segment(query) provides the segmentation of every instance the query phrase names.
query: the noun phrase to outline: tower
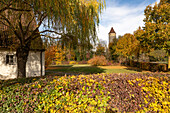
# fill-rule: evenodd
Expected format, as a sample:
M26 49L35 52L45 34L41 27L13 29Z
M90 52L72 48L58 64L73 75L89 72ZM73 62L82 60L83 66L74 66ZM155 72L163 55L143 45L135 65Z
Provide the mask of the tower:
M113 26L108 34L109 34L109 44L112 43L113 43L113 39L116 38L116 33L113 28Z
M113 52L112 47L114 44L115 39L114 41L115 38L116 40L116 33L113 28L112 26L111 29L109 33L108 32L109 37L109 41L108 48L107 57L108 55L107 59L112 60L113 60Z

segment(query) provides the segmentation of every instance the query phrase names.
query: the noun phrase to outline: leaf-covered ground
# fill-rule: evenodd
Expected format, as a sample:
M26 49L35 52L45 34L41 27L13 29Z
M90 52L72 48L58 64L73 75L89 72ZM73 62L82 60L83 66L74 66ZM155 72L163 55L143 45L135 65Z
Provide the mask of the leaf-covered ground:
M170 91L169 87L170 83L169 79L169 75L158 76L157 74L139 74L96 74L90 75L68 76L48 76L41 78L29 78L25 80L21 79L15 80L1 81L0 90L0 112L4 113L9 112L97 112L134 112L153 112L151 111L160 112L170 112Z

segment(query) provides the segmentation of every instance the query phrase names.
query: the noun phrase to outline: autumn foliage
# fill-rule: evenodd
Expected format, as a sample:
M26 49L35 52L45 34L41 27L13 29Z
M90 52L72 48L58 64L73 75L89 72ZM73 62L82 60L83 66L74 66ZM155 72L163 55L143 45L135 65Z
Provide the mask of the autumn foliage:
M170 34L170 18L170 4L169 0L160 0L160 2L159 3L155 3L154 6L148 5L144 11L145 18L144 19L145 24L143 34L142 33L138 39L140 41L141 46L149 51L152 49L165 49L168 54L168 60L169 58L168 65L169 70L170 68L170 42L169 38Z
M155 112L170 113L170 103L169 96L170 90L169 84L170 86L168 75L165 75L161 77L155 74L96 74L92 75L66 76L49 76L40 79L36 78L29 78L25 84L23 80L4 81L0 81L0 113L13 112L45 112L58 113L65 112L78 113L82 112L93 113L99 113L126 112L143 112L141 113L150 112Z
M136 52L139 45L139 42L134 35L128 33L126 34L121 38L118 40L116 50L117 53L124 56L125 57L130 56Z
M52 46L48 48L47 48L45 52L45 68L47 68L52 62L55 57L55 50L53 46Z
M102 66L107 65L108 62L104 56L94 56L93 58L88 61L88 63L94 66Z

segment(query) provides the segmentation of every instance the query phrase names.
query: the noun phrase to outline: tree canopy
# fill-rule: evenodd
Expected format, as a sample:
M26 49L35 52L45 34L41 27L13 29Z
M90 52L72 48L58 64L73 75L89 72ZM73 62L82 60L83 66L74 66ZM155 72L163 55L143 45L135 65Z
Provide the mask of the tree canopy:
M100 39L97 45L95 54L101 56L101 55L105 56L106 48L107 45L105 41L101 40Z
M11 29L14 33L14 34L18 36L18 33L21 30L22 35L24 35L23 31L24 29L19 27L26 27L28 30L30 24L28 23L34 23L32 22L36 20L36 24L37 24L30 35L33 39L38 35L34 32L38 30L42 31L38 33L45 35L43 34L47 32L52 32L52 29L55 28L55 33L59 35L66 35L66 33L69 37L69 34L74 36L74 38L79 38L80 42L81 41L89 37L89 40L91 38L95 39L92 41L95 41L96 31L96 25L98 25L99 21L99 14L104 7L104 2L101 0L88 0L90 1L82 0L79 1L75 0L39 0L12 0L14 1L8 0L2 0L1 3L2 4L0 9L1 13L0 15L1 19L0 21L2 25L8 26L8 29ZM40 30L39 27L42 26L48 28L45 30ZM7 15L11 17L13 19L8 19ZM27 19L24 19L25 14ZM3 9L8 9L8 11L7 11ZM17 32L18 29L21 29L18 32Z
M58 39L62 38L64 36L72 37L83 44L86 41L90 42L91 41L95 41L96 37L96 27L99 22L99 15L102 11L105 6L105 0L87 0L89 1L83 0L40 0L0 0L0 25L2 30L11 32L7 35L11 35L11 38L15 38L15 42L17 42L17 46L15 47L17 51L18 71L18 76L20 77L26 76L24 70L25 72L25 67L30 48L31 42L41 36L43 36ZM58 34L53 36L47 34L52 33ZM39 27L44 27L42 28Z
M121 36L119 34L118 38L113 38L113 42L111 43L109 43L109 49L110 59L114 60L115 62L117 60L118 56L116 52L116 49L117 43Z
M166 52L170 55L170 23L170 1L168 0L159 0L161 1L157 4L156 2L154 6L148 5L150 6L147 6L144 12L145 16L144 23L145 21L144 31L142 36L138 38L143 48L147 48L148 50L157 49L162 49L166 50ZM168 68L170 68L170 56L169 57L169 61Z
M145 22L144 31L144 37L139 38L140 42L141 40L141 45L144 47L148 47L149 49L153 48L158 49L165 49L168 53L170 50L170 22L169 24L170 20L170 1L168 0L161 0L159 4L155 3L155 5L153 7L149 5L150 6L147 6L144 12L145 13L145 17L144 22Z
M118 40L116 48L116 52L119 54L124 56L125 57L130 56L136 52L136 48L137 48L139 42L135 37L135 36L129 33L125 33L127 34L123 35L123 37Z

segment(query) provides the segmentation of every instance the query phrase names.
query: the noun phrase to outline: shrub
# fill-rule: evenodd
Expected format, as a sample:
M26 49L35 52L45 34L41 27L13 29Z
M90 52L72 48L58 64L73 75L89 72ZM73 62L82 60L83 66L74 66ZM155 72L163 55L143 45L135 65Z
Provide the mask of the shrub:
M149 62L141 62L141 69L148 70L150 70L150 66Z
M78 64L87 64L87 61L83 60L84 61L79 61Z
M63 63L60 61L56 61L56 65L59 65Z
M69 64L69 61L63 61L62 64Z
M94 56L93 58L88 61L88 63L94 66L102 66L107 65L108 62L104 56Z
M108 62L107 65L111 66L113 64L110 62Z
M146 62L136 62L131 60L126 64L129 64L129 66L141 68L140 69L156 72L157 71L165 71L163 72L168 71L168 64L160 63Z
M69 64L77 64L77 62L75 61L70 61Z

